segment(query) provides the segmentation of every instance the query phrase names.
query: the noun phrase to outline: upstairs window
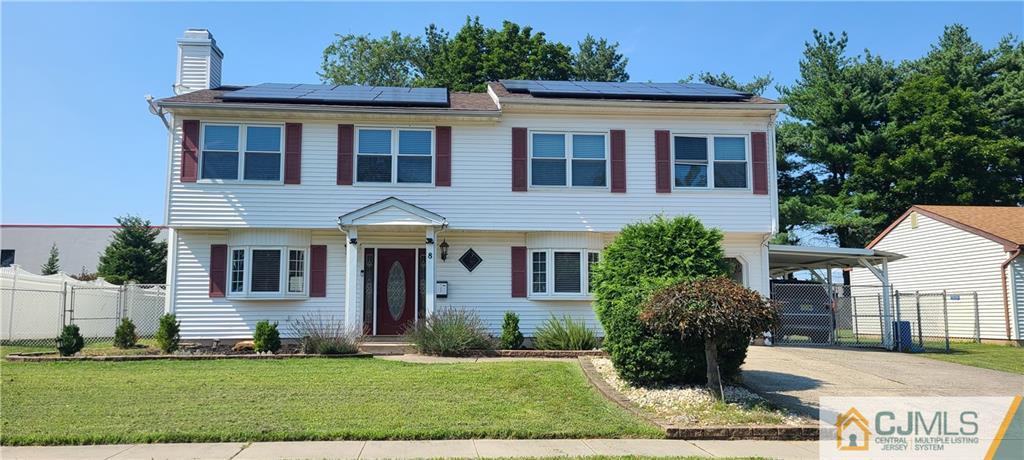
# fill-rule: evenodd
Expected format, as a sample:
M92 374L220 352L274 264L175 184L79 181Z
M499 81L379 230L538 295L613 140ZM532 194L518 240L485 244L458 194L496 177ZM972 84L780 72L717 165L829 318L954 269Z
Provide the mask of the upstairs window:
M281 126L267 125L223 124L206 123L202 125L201 158L200 178L208 180L268 182L280 182L283 163L283 138Z
M703 188L730 189L748 189L748 166L747 139L743 136L716 136L680 135L673 138L674 179L675 187L688 189Z
M367 183L430 184L433 180L433 131L420 129L372 128L362 128L357 130L357 153L356 158L357 182Z
M567 133L548 133L538 132L532 133L530 166L531 172L531 185L539 187L607 187L607 138L605 134Z
M587 295L591 292L590 270L598 262L599 252L577 249L538 249L531 251L531 297L539 298L548 297L582 297Z

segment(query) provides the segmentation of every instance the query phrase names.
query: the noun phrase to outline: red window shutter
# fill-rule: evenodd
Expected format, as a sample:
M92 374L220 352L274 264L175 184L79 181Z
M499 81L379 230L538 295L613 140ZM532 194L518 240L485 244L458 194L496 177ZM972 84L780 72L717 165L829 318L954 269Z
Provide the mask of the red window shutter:
M227 246L222 244L215 244L210 247L209 293L209 297L224 297L226 292L227 272Z
M200 129L199 120L184 120L182 126L183 135L182 139L181 150L180 182L196 182L198 177L198 152Z
M302 134L302 124L298 123L287 123L285 126L285 161L284 184L301 184L301 156Z
M436 157L435 186L451 186L451 174L452 136L451 127L447 126L437 126L435 129L435 151Z
M527 274L526 270L527 264L527 248L522 246L513 246L511 249L511 285L512 297L517 298L527 297Z
M751 132L752 154L753 188L753 194L763 195L767 195L769 186L768 181L768 165L766 132Z
M612 130L610 134L611 162L611 191L614 193L625 193L627 188L626 183L626 143L624 130Z
M656 130L655 135L656 193L671 193L671 179L670 136L669 131L665 130Z
M326 277L327 255L327 245L311 245L310 264L310 297L326 297Z
M353 125L338 125L337 164L337 185L352 185L353 181L354 127Z
M527 191L527 179L528 173L527 166L527 128L512 128L512 191Z

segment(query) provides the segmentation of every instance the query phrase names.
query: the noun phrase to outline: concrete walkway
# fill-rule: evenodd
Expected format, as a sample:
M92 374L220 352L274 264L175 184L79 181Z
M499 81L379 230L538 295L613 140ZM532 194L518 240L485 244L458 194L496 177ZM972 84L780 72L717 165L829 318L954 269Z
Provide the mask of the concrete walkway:
M131 459L204 459L233 460L310 458L315 459L371 459L454 458L539 457L575 457L599 455L612 456L633 455L640 456L761 457L787 459L812 459L818 457L818 444L812 441L686 441L655 439L524 440L507 440L486 439L478 440L398 441L320 441L298 442L165 444L29 447L0 447L0 457L5 460L26 459L126 460Z
M745 385L777 404L803 414L817 417L819 398L823 396L1012 396L1024 392L1024 375L1015 374L945 362L908 354L873 350L778 346L774 347L753 346L748 349L747 358L742 368L743 381Z

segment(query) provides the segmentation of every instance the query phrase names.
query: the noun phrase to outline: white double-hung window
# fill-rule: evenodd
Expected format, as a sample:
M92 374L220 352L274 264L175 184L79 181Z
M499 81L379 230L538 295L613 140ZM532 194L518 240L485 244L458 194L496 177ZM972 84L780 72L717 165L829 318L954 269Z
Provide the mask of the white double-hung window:
M202 126L200 179L218 181L280 182L282 178L283 160L283 130L281 125L204 123Z
M530 156L531 185L537 187L606 187L608 173L607 150L607 136L602 133L558 133L534 132L531 139Z
M673 169L675 187L683 189L745 189L749 188L749 157L747 137L738 135L675 135L672 144L674 164Z
M306 297L308 287L308 265L307 248L251 246L230 247L229 254L229 296L246 298L273 298Z
M434 152L433 131L429 129L381 128L359 128L357 132L356 151L356 182L364 183L431 184L433 180L433 160Z
M599 255L597 251L574 249L531 249L530 297L579 297L589 295L591 288L590 272L594 264L598 262Z

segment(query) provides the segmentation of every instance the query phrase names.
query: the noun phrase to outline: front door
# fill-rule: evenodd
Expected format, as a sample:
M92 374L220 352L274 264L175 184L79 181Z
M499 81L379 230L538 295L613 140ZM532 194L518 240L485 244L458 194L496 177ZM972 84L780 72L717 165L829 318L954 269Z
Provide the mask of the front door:
M376 335L399 335L403 333L406 326L415 319L416 297L416 249L379 249L377 255L376 311Z

